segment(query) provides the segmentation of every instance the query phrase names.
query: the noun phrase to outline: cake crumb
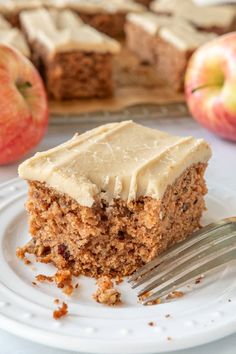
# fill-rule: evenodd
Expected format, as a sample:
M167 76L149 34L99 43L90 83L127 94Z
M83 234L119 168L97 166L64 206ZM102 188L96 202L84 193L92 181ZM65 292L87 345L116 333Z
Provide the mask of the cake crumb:
M195 285L196 284L202 283L201 282L204 277L204 275L199 276L195 281Z
M56 298L54 301L55 304L59 304L60 300Z
M138 297L138 302L142 302L152 295L152 292L150 291L148 292L146 292ZM152 305L159 304L161 303L161 299L160 298L156 298L158 299L152 300L147 302L146 305Z
M122 283L123 282L123 278L121 276L117 276L115 280L116 285L118 285Z
M61 271L57 271L54 276L55 283L56 283L58 288L62 288L63 293L69 296L73 294L74 288L72 284L72 275L70 271L68 270L59 270Z
M142 300L144 300L148 297L152 295L152 293L150 292L146 292L138 297Z
M78 288L79 284L80 283L76 283L75 288L76 290Z
M162 299L158 298L154 300L152 300L147 302L146 305L148 305L148 306L161 304L161 300Z
M166 318L170 318L172 316L170 314L166 314L165 317Z
M31 262L26 256L27 251L27 247L25 246L21 248L19 246L16 250L16 255L19 259L23 260L24 264L26 265L30 265L31 263Z
M26 252L26 251L25 247L19 248L21 247L17 247L16 252L16 256L20 259L24 260Z
M173 299L180 298L184 296L184 292L175 290L176 291L173 291L167 295L166 299Z
M31 261L29 259L25 258L24 261L25 266L26 265L30 265L31 263Z
M33 281L32 280L32 285L37 286L37 283Z
M37 281L42 282L53 282L53 276L49 276L42 274L40 274L35 277Z
M57 320L66 315L67 315L68 311L68 306L67 304L63 302L61 307L57 307L59 308L53 312L53 317L56 321Z
M72 275L70 271L68 270L60 270L55 273L55 274L51 276L47 276L42 274L40 274L36 276L36 280L40 282L51 282L49 283L55 282L58 288L62 289L62 292L67 295L69 296L73 294L74 288L72 282Z
M152 327L156 326L156 324L155 323L151 321L151 322L148 323L148 325Z
M169 341L173 340L172 339L172 337L168 336L167 339Z
M99 303L105 304L111 306L113 306L121 303L121 295L114 287L114 285L112 281L109 277L105 276L98 279L97 282L98 287L96 291L93 295L93 298Z
M46 264L51 263L52 261L52 255L50 254L43 256L37 256L36 261L39 262Z
M152 294L151 290L150 292L146 292L138 297L138 302L142 302L152 295ZM152 300L147 302L146 305L154 305L159 304L161 303L161 299L160 298L156 298L158 299Z

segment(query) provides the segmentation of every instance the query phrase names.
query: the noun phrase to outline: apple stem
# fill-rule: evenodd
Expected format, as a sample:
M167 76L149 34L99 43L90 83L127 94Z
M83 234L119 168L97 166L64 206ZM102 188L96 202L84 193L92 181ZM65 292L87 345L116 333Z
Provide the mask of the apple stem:
M199 90L210 87L216 87L219 85L213 84L204 84L202 85L201 85L197 87L192 89L191 92L192 93L194 93L198 91Z
M32 84L28 81L24 81L26 82L18 83L16 85L17 87L22 96L26 96L25 95L26 92L25 92L27 89L32 87Z
M29 81L25 81L27 82L24 82L20 84L17 85L19 90L20 90L20 91L25 89L28 88L32 87L32 85Z

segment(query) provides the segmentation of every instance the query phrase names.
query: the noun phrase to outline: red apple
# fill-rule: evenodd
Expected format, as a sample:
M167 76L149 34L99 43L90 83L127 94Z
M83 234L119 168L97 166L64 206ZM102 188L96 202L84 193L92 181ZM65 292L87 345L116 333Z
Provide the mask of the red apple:
M190 60L186 74L185 81L185 90L187 102L190 111L194 118L207 128L220 136L229 140L236 141L236 32L233 32L217 38L209 42L201 47L195 52Z
M0 164L4 164L15 161L23 156L39 142L43 136L46 130L48 122L48 104L44 86L39 74L30 61L19 52L8 46L0 44Z

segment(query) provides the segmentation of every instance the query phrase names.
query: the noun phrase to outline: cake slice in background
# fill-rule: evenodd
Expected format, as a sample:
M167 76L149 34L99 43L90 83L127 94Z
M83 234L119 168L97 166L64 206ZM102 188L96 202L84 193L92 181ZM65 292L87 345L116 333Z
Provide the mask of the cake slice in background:
M233 31L236 29L236 10L235 6L199 6L191 0L155 0L151 3L150 7L153 11L159 14L163 14L173 16L177 16L181 17L185 19L194 25L196 29L204 31L213 32L217 33L219 35Z
M124 276L130 274L177 242L184 239L199 227L200 219L205 208L204 197L207 191L204 179L204 173L211 154L210 148L204 140L191 137L182 138L136 124L129 120L121 123L112 123L98 127L81 135L76 135L69 141L53 149L37 154L19 166L19 176L29 182L29 194L26 206L29 214L29 229L32 239L23 251L35 254L39 261L53 262L60 269L68 269L74 275L82 274L94 277L103 275L114 276Z
M132 0L89 0L59 0L55 3L62 8L66 8L75 11L82 19L86 23L90 25L100 31L112 37L120 37L124 35L124 27L126 15L130 12L142 12L146 8Z
M16 27L20 27L19 16L22 10L29 10L36 9L42 6L42 0L7 0L0 2L0 13L10 22L12 26Z
M133 52L137 54L141 61L151 64L156 64L156 52L155 48L158 44L158 33L162 26L167 25L167 26L172 22L172 18L168 16L158 16L151 12L145 12L141 14L130 13L127 17L127 20L125 25L126 39L126 44L129 49Z
M141 60L155 65L159 75L166 82L177 91L183 91L184 87L184 77L188 62L194 51L200 46L206 42L216 37L216 33L201 32L197 30L187 21L181 17L159 16L150 12L146 12L141 14L129 14L127 17L127 22L125 27L126 31L126 41L128 48L137 54Z
M24 36L19 29L15 28L13 28L9 22L1 15L0 16L0 43L6 44L11 46L17 49L24 55L27 57L30 57L30 50L26 40Z
M110 38L104 34L87 25L74 13L68 10L62 11L40 9L29 11L23 11L20 16L21 24L32 50L32 59L45 81L49 95L54 98L59 100L63 99L101 97L107 97L112 95L113 91L112 65L113 55L119 52L120 46L116 40Z

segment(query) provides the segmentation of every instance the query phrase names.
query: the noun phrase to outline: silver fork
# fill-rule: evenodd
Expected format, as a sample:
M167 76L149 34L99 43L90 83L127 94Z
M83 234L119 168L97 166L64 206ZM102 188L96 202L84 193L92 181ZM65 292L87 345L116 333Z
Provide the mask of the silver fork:
M185 285L192 280L204 275L217 267L236 259L236 217L232 217L208 225L193 233L192 236L174 246L161 255L148 263L135 272L128 280L133 289L142 286L138 293L141 301L144 305L150 304L164 297L174 291Z

